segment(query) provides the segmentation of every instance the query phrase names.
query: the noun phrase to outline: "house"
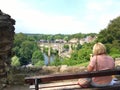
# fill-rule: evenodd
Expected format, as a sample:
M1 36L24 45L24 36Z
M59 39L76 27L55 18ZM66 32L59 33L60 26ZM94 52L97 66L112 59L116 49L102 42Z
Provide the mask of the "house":
M74 39L69 40L69 43L75 44L78 43L78 39L76 38L72 38Z

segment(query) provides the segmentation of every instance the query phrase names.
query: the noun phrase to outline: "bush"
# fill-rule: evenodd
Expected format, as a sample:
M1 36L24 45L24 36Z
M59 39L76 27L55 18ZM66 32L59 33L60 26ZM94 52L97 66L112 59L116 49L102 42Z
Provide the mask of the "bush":
M12 63L11 61L11 65L16 67L19 66L20 66L20 62L18 57L17 56L13 56L11 59Z
M36 67L43 66L44 65L44 61L43 60L39 60L37 63L36 62L34 66Z

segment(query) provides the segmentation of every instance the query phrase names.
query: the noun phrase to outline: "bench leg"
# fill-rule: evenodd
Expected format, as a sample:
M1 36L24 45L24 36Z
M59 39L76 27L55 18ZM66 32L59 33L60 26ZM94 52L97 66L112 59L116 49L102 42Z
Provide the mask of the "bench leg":
M39 90L38 79L35 79L35 90Z

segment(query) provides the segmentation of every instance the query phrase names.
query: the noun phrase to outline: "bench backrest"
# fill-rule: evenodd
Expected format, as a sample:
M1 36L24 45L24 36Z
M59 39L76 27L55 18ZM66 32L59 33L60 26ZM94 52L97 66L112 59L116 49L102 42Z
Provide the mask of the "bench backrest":
M43 83L54 81L63 80L76 79L80 78L93 77L105 76L114 75L120 75L120 69L115 69L113 70L105 70L99 71L87 72L83 72L72 74L74 73L70 74L55 74L49 75L39 76L27 77L25 78L25 82L28 84L35 84L35 88L37 88L34 90L38 90L38 84Z

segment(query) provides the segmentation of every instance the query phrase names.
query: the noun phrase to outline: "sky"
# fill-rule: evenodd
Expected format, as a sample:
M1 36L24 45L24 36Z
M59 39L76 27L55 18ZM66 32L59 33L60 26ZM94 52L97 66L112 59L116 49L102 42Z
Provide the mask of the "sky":
M39 34L67 34L86 33L98 33L102 30L108 26L109 22L119 16L120 16L120 0L0 0L0 9L5 13L9 14L11 17L12 18L16 20L15 29L15 33L20 33L20 32L24 33Z

